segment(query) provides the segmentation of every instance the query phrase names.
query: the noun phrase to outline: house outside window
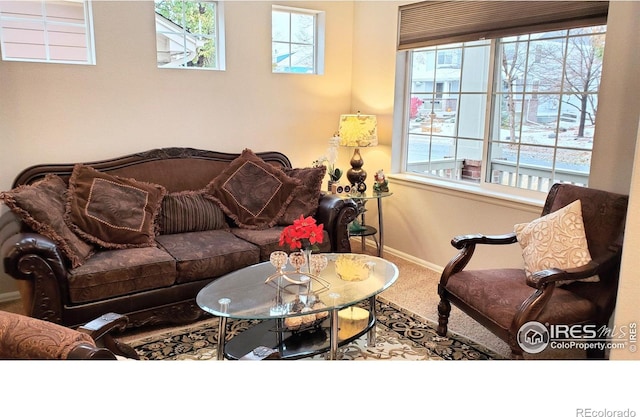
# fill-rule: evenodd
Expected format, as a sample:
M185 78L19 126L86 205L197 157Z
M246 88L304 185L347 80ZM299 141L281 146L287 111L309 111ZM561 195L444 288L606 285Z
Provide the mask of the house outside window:
M223 8L223 2L209 1L165 0L155 0L155 20L156 30L157 64L158 68L179 68L225 70Z
M94 38L93 33L91 1L0 1L0 47L2 51L2 60L7 61L16 61L95 65Z
M324 69L324 12L280 6L272 6L272 72L281 73L323 74Z
M529 34L488 40L440 45L410 51L406 129L404 135L406 154L405 172L461 182L492 184L545 192L556 182L567 182L587 186L593 145L606 25Z

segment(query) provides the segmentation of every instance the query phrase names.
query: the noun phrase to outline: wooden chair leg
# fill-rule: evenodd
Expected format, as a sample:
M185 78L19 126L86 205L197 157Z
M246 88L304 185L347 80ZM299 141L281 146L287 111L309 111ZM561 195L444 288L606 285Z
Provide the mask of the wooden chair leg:
M106 348L113 352L114 354L128 358L138 360L139 356L136 350L130 346L112 337L112 336L108 334L103 337L103 342Z
M447 330L448 325L448 321L451 310L451 305L448 300L441 296L441 300L438 305L438 321L437 334L440 336L446 337L448 329Z

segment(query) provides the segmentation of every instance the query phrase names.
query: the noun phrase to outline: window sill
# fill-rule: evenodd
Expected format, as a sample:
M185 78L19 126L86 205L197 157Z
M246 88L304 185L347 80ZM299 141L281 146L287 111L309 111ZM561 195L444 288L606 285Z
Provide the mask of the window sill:
M420 176L407 173L397 173L386 175L391 179L401 184L422 190L435 192L482 202L507 207L539 214L547 196L543 193L541 198L535 198L522 196L506 193L493 189L483 188L478 185L468 184L432 178L427 178Z

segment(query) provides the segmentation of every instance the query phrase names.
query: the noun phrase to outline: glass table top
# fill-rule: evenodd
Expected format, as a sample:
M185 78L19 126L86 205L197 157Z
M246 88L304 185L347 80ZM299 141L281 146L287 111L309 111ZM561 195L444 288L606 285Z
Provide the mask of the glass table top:
M357 192L341 194L335 194L342 199L353 199L366 200L379 199L391 196L394 192L372 192L366 191L368 192L360 193Z
M295 272L294 268L288 264L283 268L283 274L278 274L275 266L269 262L265 262L243 268L216 279L201 290L196 298L197 304L204 310L214 315L239 319L268 319L288 317L338 309L349 306L376 295L386 289L398 279L398 269L396 265L382 258L360 254L325 254L328 259L327 267L315 277L304 272L306 266L301 267L303 272ZM336 260L341 265L353 261L365 264L368 271L368 278L360 281L345 281L336 273ZM296 304L302 303L307 307L303 310L281 307ZM278 293L282 297L278 303Z

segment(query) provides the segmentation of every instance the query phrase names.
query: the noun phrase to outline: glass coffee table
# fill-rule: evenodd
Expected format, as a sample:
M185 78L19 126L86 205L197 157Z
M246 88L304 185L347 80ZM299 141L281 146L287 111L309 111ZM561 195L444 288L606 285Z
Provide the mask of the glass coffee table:
M325 254L327 261L326 267L320 272L310 274L306 272L306 265L297 271L289 264L282 266L279 271L271 262L265 262L243 268L216 279L201 290L196 297L197 304L204 310L220 318L217 349L217 359L239 359L261 346L277 350L283 359L297 359L328 352L327 359L337 359L338 347L348 343L368 332L368 345L375 345L375 296L390 286L399 278L396 265L384 259L362 254ZM226 341L227 319L258 319L262 321ZM369 300L368 310L354 306L363 300ZM362 274L363 267L366 273Z

